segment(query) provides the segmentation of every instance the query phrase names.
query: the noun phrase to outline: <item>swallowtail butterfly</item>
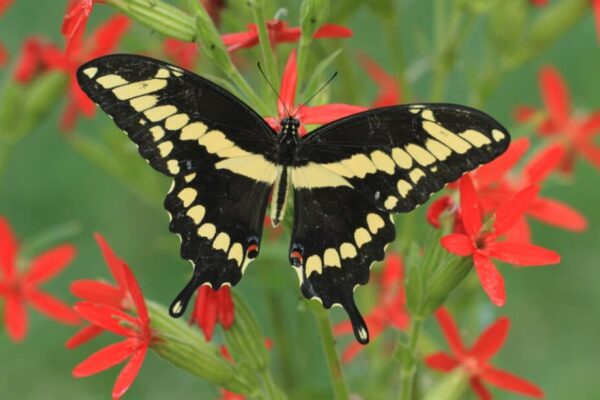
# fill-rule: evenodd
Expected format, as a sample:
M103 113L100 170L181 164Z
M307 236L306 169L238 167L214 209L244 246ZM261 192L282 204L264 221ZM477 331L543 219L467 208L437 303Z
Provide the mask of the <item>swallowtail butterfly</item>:
M238 283L249 264L260 253L263 224L270 193L272 197L270 215L275 224L283 219L288 191L293 194L293 226L289 251L289 261L299 277L302 294L309 299L316 298L327 308L337 304L345 309L352 323L356 339L363 344L368 342L368 329L353 300L353 289L368 282L371 263L384 259L384 249L395 237L393 213L410 211L427 200L434 193L466 172L492 160L506 150L511 139L505 128L489 116L475 109L449 104L402 105L373 109L327 124L302 137L298 135L299 121L291 117L281 120L281 130L277 133L250 107L221 87L193 73L160 61L136 55L110 55L87 62L77 72L78 82L85 93L107 113L138 147L139 152L153 168L172 178L173 183L164 204L171 217L170 230L182 237L181 256L194 264L193 277L171 305L170 314L177 317L183 314L192 295L200 285L208 284L215 288Z

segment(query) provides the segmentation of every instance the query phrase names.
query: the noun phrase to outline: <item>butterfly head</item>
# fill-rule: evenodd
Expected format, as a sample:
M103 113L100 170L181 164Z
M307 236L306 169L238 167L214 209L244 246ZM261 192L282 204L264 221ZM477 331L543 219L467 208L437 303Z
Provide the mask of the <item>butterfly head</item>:
M300 125L300 121L297 119L293 117L287 117L280 120L281 133L283 134L287 133L289 134L293 134L297 135Z

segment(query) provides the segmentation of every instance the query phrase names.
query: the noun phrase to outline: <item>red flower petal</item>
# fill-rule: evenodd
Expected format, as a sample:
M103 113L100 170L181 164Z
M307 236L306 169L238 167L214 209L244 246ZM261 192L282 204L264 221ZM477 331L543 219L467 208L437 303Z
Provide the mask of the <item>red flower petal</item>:
M67 341L65 345L67 349L73 349L83 344L88 342L103 332L103 329L94 325L88 325L80 330Z
M291 53L285 67L279 94L280 100L278 100L278 113L281 118L289 116L293 109L295 103L295 99L297 82L297 71L296 50L294 49Z
M427 356L424 361L428 367L439 371L446 372L450 372L459 365L458 361L449 355L443 352L439 352L434 354Z
M523 157L530 145L528 138L520 138L511 142L509 147L506 152L491 162L480 167L472 174L475 178L478 188L481 188L497 184Z
M526 242L526 243L531 241L531 232L526 218L523 216L517 220L513 225L505 234L506 240L513 242Z
M476 252L473 257L474 261L474 265L479 279L484 290L494 305L503 306L505 303L505 296L504 281L502 277L495 266L489 258L479 252Z
M195 43L185 42L170 38L167 38L163 43L163 52L177 64L185 69L191 70L194 66L198 57L198 52Z
M254 46L258 43L258 32L255 25L253 24L248 26L248 31L243 32L224 34L220 36L225 46L229 52L232 52L242 48L248 48Z
M116 256L112 249L101 234L95 232L94 237L98 244L101 250L103 258L111 273L119 287L123 288L127 287L123 265L124 265L124 261Z
M510 264L521 266L540 266L559 263L560 261L560 255L555 252L529 243L509 242L495 242L488 245L489 252L490 256Z
M586 137L590 136L596 133L599 133L600 129L600 112L597 112L587 117L579 129L581 136Z
M27 315L24 303L21 298L14 295L10 295L5 298L6 302L4 308L4 324L6 327L9 337L15 342L19 342L24 339L27 331Z
M469 381L469 383L472 389L480 400L492 400L492 396L490 392L484 387L481 381L478 377L472 377Z
M125 264L123 264L123 270L124 272L128 290L135 305L138 314L142 323L147 324L149 321L149 317L144 298L140 287L135 277L129 267Z
M482 373L481 378L490 383L502 389L523 395L533 397L540 398L544 396L543 391L535 385L523 379L508 372L492 368L490 368Z
M572 231L579 232L586 230L588 226L587 219L581 213L567 205L559 201L547 198L537 198L528 211L528 215L529 215L547 224L555 226Z
M384 263L384 267L382 273L381 281L383 292L389 292L400 285L403 279L403 262L402 258L399 254L394 252L390 252L386 258Z
M0 67L2 67L7 64L7 63L9 59L9 55L7 50L3 44L1 42L0 44Z
M219 307L218 312L219 323L220 322L224 329L229 329L234 321L234 303L231 294L229 286L223 286L217 291L218 303Z
M126 322L132 325L137 324L134 318L116 308L104 305L83 302L75 304L74 309L84 318L93 324L121 336L136 336L136 332L133 330L122 325L121 322Z
M478 198L470 175L466 175L459 180L460 200L460 206L463 224L465 230L470 236L474 236L478 234L481 228L482 221L481 218L481 212Z
M339 336L347 334L353 333L353 329L351 321L347 320L339 323L333 326L333 333L335 336Z
M72 283L70 287L71 293L75 296L83 300L94 303L98 303L112 306L116 308L122 308L122 302L125 295L124 291L109 284L102 282L93 280L89 280L79 280Z
M537 112L537 109L534 107L526 105L520 105L515 108L513 115L513 118L518 122L522 123L526 123L527 122L533 118Z
M325 24L316 30L313 36L315 39L324 38L347 38L352 37L353 33L352 30L344 26L333 24Z
M71 0L68 4L62 25L61 30L67 41L66 48L66 53L71 55L80 44L80 42L85 30L86 24L93 7L93 0Z
M539 191L539 188L535 186L529 186L516 194L510 199L501 205L495 212L494 235L499 236L503 234L515 224L524 214L532 204Z
M465 353L465 349L459 334L458 328L457 327L451 316L445 308L441 307L435 313L435 317L453 354L456 356L460 356Z
M389 74L369 57L365 55L360 55L360 62L371 78L377 83L379 90L377 97L373 103L373 107L381 107L399 104L401 101L401 95L398 87L398 83L394 77Z
M500 318L485 330L482 335L481 334L471 349L469 353L477 358L480 364L486 364L490 358L492 358L500 349L504 343L510 327L510 322L507 317Z
M3 15L13 2L15 0L0 0L0 15Z
M47 251L33 260L29 269L25 276L25 278L28 284L35 285L43 283L59 273L72 261L76 254L76 250L74 246L70 245L62 245Z
M109 345L91 355L73 369L72 375L77 378L86 377L108 369L126 360L133 352L138 342L137 339L130 338L114 344Z
M218 305L217 305L215 292L209 285L203 285L198 290L194 309L192 315L192 321L196 321L202 329L207 341L211 340L215 325L216 326Z
M595 21L596 25L597 37L599 44L600 42L600 0L592 0L592 6L594 10Z
M558 168L565 154L565 150L562 144L556 143L549 146L539 152L528 162L524 168L524 175L527 176L531 184L539 184L551 173Z
M18 243L7 220L1 217L0 218L0 269L4 274L4 276L8 278L13 276L16 272L14 263L15 263L16 254L18 250Z
M121 371L118 376L112 391L113 399L118 399L125 394L130 387L137 376L146 356L147 351L147 347L144 347L136 351L128 362Z
M96 58L114 51L121 40L131 25L131 22L129 18L123 15L116 15L105 22L96 30L92 36L93 47L87 58L81 61L86 61L89 59Z
M442 213L448 208L452 205L452 200L450 196L443 196L430 203L430 204L426 212L426 218L430 225L431 225L437 229L439 229L441 225L439 220Z
M570 108L570 100L568 90L560 74L557 69L551 66L545 66L540 73L540 85L542 93L542 97L546 108L553 123L559 126L563 126L568 120L571 111Z
M67 305L53 297L45 293L37 291L32 291L27 294L27 298L31 305L38 311L46 316L66 324L70 324L74 325L78 324L82 321L77 314Z
M445 236L441 239L441 245L449 252L461 256L468 256L474 253L476 249L473 244L472 239L468 236L461 234L452 233Z
M304 106L298 111L297 118L301 120L303 124L323 124L355 114L365 111L369 108L346 104L333 103L331 104L316 106Z

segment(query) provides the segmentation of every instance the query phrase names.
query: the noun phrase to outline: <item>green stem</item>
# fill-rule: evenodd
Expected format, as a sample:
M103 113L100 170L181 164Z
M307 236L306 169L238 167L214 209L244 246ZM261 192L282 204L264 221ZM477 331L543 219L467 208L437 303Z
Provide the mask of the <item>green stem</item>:
M314 314L318 327L319 332L321 336L323 348L329 370L332 385L336 400L345 400L349 399L348 391L339 359L337 353L328 312L319 305L310 304L310 308Z
M416 356L417 348L423 320L419 317L413 317L408 340L408 348L399 347L399 351L406 351L407 353L402 357L401 382L401 391L399 399L402 400L410 400L412 395L415 373L416 375L418 357Z
M265 13L263 4L259 4L255 1L252 7L253 17L258 30L260 51L265 65L267 77L275 87L279 87L279 77L277 73L275 58L271 46L266 24L267 20Z

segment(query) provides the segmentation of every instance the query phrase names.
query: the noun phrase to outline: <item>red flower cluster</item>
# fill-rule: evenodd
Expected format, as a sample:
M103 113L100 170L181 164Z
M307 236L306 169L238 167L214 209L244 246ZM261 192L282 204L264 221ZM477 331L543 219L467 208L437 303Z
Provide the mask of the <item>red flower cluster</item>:
M265 117L265 121L276 131L281 130L280 123L281 119L293 116L300 121L300 135L305 135L307 132L305 126L307 124L325 124L338 119L366 110L365 107L343 104L332 104L317 106L310 106L304 105L296 106L295 102L297 81L297 69L296 52L294 49L288 59L283 76L279 94L280 98L278 101L278 117Z
M465 257L469 256L473 257L474 266L483 288L493 303L501 307L505 302L504 280L491 260L493 258L520 266L546 265L558 263L561 259L557 253L525 242L507 241L500 241L501 237L518 221L533 202L539 189L534 186L527 187L499 206L484 224L479 201L471 177L467 175L459 181L460 193L460 206L462 221L465 233L452 233L442 238L441 243L446 250L454 254Z
M75 247L67 243L51 249L33 259L26 271L20 271L17 266L17 256L19 249L19 244L8 223L4 218L0 217L0 299L4 300L4 324L11 339L16 342L22 341L25 337L27 332L27 317L26 306L29 305L48 317L66 324L78 324L80 320L77 314L64 303L42 291L39 286L61 272L74 259L76 252Z
M377 305L364 319L370 328L371 340L373 340L381 334L387 327L391 327L403 330L409 326L409 316L405 307L406 300L404 290L404 269L402 257L395 253L390 253L385 260L380 280L381 289ZM350 362L364 346L354 341L345 349L342 358L343 362ZM346 321L336 325L333 329L335 335L353 334L353 330L350 322Z
M569 91L561 75L554 67L546 66L541 70L539 78L542 98L545 108L544 114L545 118L538 127L538 131L541 136L550 139L564 150L560 163L560 169L568 173L572 171L576 156L579 155L586 159L593 165L600 169L600 148L594 143L594 139L600 134L600 110L595 111L588 115L573 115ZM515 113L518 121L527 122L537 115L537 110L530 106L519 106ZM600 5L600 1L595 2Z
M116 256L105 241L100 235L96 235L96 239L102 251L105 260L118 285L114 286L103 282L86 280L75 282L72 287L73 293L86 300L76 304L74 308L90 325L67 342L67 347L73 348L89 340L105 330L126 338L122 341L108 346L91 355L73 369L73 376L78 378L92 375L103 371L129 359L117 378L112 393L113 399L119 399L131 386L142 365L149 347L155 339L151 327L148 313L142 292L133 274L127 265ZM128 309L137 313L137 317L132 316L123 310Z
M298 41L301 36L301 31L299 27L289 27L286 21L275 19L266 22L267 30L270 42L273 47L281 43L292 43ZM259 41L258 29L256 24L249 24L246 31L234 33L225 34L221 36L224 43L230 53L243 48L249 48L257 45ZM329 24L325 24L318 29L314 34L314 39L327 38L347 38L352 36L352 31L344 26Z
M209 285L203 285L198 289L196 298L190 321L192 323L196 322L203 332L207 341L211 340L217 320L222 325L224 329L229 329L234 321L234 305L229 286L223 286L219 289L215 291Z
M498 319L495 323L488 327L471 348L467 349L461 340L458 329L450 314L445 309L441 308L434 314L448 344L452 354L440 352L427 356L425 362L430 368L447 373L452 371L456 368L461 368L468 374L470 386L480 400L492 400L492 394L483 386L484 381L499 388L526 396L538 398L544 397L542 390L533 384L508 372L493 367L488 361L500 350L507 336L510 325L510 321L505 317Z

